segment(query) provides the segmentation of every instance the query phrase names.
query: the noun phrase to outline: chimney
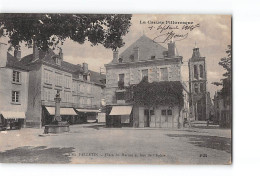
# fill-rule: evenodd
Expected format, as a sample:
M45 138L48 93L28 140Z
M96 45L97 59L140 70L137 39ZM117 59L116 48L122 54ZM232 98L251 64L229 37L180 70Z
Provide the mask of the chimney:
M134 50L134 59L135 61L139 61L139 47L135 47Z
M83 73L86 74L88 73L88 64L87 63L83 63Z
M61 47L59 50L59 56L63 62L63 53Z
M39 60L39 50L37 46L35 40L33 43L33 61L37 60L38 58Z
M118 62L118 51L116 50L117 51L113 51L113 61L111 62L116 63Z
M21 50L17 48L14 50L14 56L19 62L21 59Z
M176 51L175 53L176 47L175 46L175 42L170 41L172 42L168 43L168 57L170 58L174 58L176 55Z
M0 42L0 68L3 67L5 67L7 63L7 54L8 48L7 44Z
M200 53L199 48L194 48L193 51L192 58L200 58Z

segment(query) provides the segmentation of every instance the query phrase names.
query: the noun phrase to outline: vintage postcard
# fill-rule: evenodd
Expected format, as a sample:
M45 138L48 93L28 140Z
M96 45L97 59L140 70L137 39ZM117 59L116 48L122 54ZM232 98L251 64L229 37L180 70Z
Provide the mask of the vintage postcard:
M232 34L232 15L198 15L148 14L19 14L0 14L0 163L14 163L79 164L195 164L215 165L232 163Z

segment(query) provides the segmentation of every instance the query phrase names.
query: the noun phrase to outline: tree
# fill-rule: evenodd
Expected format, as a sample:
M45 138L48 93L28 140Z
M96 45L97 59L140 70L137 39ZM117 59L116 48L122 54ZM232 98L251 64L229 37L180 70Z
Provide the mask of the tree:
M122 37L128 33L132 22L130 22L132 15L114 14L96 14L98 15L90 14L0 14L0 37L5 36L9 38L10 47L19 48L21 42L25 42L26 46L31 47L34 42L40 50L46 51L50 48L54 49L58 46L62 45L66 39L70 39L82 45L86 40L90 42L92 46L100 44L107 48L114 50L121 47L125 44Z
M231 45L226 46L228 47L226 51L227 55L227 57L225 57L221 58L220 62L218 64L224 68L226 72L222 75L226 78L223 79L231 79L232 69L231 65L232 63L232 50ZM223 81L221 82L213 82L212 84L216 85L217 86L223 85Z

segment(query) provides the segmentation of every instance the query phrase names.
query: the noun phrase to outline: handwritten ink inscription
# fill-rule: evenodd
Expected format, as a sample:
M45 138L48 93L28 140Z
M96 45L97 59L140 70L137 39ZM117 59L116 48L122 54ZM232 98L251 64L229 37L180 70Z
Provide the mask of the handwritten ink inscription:
M184 22L164 21L142 21L141 19L140 24L149 24L148 28L149 30L154 32L158 34L156 35L158 36L154 37L153 41L157 43L166 43L170 41L180 41L186 39L193 30L200 27L200 25L199 23L195 24L194 22Z

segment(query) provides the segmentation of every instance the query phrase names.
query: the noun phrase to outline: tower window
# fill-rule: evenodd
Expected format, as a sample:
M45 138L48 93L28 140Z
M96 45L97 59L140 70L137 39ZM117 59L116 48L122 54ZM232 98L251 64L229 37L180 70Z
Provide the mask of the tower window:
M199 66L200 72L200 78L203 78L203 66L201 65Z
M203 83L200 83L200 92L204 92Z
M195 93L199 93L199 91L198 84L194 84L194 87Z
M197 65L194 65L194 78L197 79L198 79L198 72Z

